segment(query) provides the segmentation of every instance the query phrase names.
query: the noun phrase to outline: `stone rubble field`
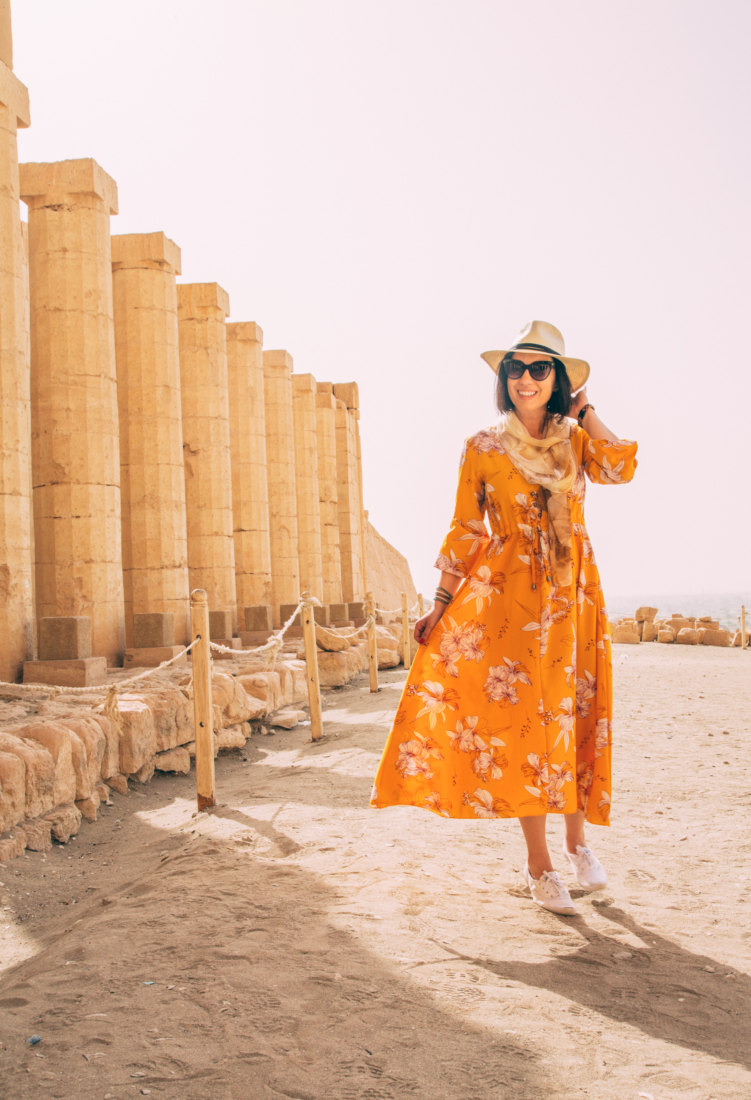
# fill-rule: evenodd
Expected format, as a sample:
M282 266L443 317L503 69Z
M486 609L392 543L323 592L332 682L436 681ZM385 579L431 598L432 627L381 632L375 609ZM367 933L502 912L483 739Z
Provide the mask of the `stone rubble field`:
M324 694L325 738L311 744L309 726L258 734L216 760L219 807L197 816L193 775L161 773L112 797L68 842L0 864L0 1073L4 1094L16 1100L166 1097L175 1100L374 1100L411 1097L439 1100L746 1100L751 1094L749 864L751 841L747 772L751 738L748 655L737 649L656 645L615 648L615 773L613 827L590 830L589 840L610 871L611 886L598 896L572 890L581 915L563 918L535 908L519 883L524 849L516 821L449 821L409 807L374 812L367 807L372 778L405 681L403 668L383 670L380 693L371 695L364 675ZM552 820L553 851L562 843L561 821Z
M0 861L18 857L24 850L49 851L54 841L65 842L78 832L82 818L96 822L100 805L107 802L112 792L127 793L128 783L147 784L157 772L188 774L195 751L191 672L184 667L159 671L118 696L119 719L115 722L102 711L107 687L98 695L59 694L51 698L48 691L23 686L0 688ZM307 705L307 682L303 643L292 640L271 669L262 655L246 655L216 663L212 677L215 741L215 753L241 748L251 734L252 725L292 728L308 716L298 707ZM321 687L341 687L367 668L367 647L354 631L316 628ZM398 626L376 627L380 669L394 667L402 661ZM110 683L133 674L133 669L122 672L110 670Z

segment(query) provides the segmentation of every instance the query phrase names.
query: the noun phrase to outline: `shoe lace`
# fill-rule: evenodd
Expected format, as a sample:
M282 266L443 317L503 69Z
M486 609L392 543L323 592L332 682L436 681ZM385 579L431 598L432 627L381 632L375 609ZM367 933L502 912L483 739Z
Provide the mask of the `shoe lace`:
M584 863L588 867L593 867L595 863L595 858L591 850L587 847L579 846L573 858L578 862Z
M555 897L563 899L570 899L569 893L562 881L557 871L550 872L543 872L540 880L543 885L544 892L550 897Z

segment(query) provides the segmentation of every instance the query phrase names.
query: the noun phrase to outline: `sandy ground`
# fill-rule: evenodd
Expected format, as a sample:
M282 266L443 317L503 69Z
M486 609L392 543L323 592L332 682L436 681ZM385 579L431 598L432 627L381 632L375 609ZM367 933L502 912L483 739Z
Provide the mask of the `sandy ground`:
M403 671L382 673L380 693L370 696L365 678L326 696L326 740L311 745L309 727L253 739L239 752L216 762L220 807L196 818L192 777L159 777L143 790L120 797L66 846L0 865L0 1095L11 1100L49 1096L82 1100L148 1096L182 1100L378 1100L395 1097L456 1100L596 1098L600 1100L747 1100L751 1093L751 983L749 979L751 655L735 650L654 645L616 647L616 778L612 829L590 829L589 840L610 871L612 890L580 899L580 917L564 919L537 909L518 882L524 854L517 822L450 822L411 808L368 810L371 780L403 684ZM557 850L562 822L550 825Z

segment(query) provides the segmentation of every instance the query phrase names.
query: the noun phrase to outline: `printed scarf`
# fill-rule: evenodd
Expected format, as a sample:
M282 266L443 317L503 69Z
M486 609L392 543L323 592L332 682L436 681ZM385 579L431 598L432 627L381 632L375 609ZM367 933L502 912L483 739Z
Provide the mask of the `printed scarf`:
M557 586L568 586L572 583L571 530L571 516L568 495L574 484L578 471L577 461L570 442L571 426L566 420L549 419L545 438L540 440L531 436L513 411L501 420L499 431L501 443L518 471L529 482L540 486L548 513L551 573L553 583Z

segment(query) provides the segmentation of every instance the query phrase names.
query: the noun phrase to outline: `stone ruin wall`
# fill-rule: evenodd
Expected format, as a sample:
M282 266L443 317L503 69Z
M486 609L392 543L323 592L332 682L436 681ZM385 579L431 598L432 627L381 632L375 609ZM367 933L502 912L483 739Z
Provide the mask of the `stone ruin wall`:
M368 564L368 581L378 608L389 611L401 608L401 592L407 592L409 607L413 606L417 598L417 594L411 575L407 559L380 535L370 522L366 510L365 516L366 551Z
M399 563L391 573L413 597L414 588L406 561L366 524L363 508L359 394L356 382L327 383L295 370L288 350L263 350L263 333L255 321L229 321L230 297L216 282L180 284L181 249L161 232L110 236L110 220L118 211L117 183L92 159L18 165L16 130L30 124L28 93L12 72L10 13L8 4L0 5L0 230L4 244L0 261L0 383L3 409L0 477L0 679L12 683L22 677L25 662L52 660L52 649L37 637L38 620L90 618L90 649L74 623L65 645L59 632L55 660L105 659L108 668L122 665L127 649L149 649L133 618L147 614L172 616L160 640L165 645L185 645L189 635L189 591L205 588L216 631L226 637L280 626L283 611L308 590L328 609L323 618L342 623L358 617L372 575L380 602L397 603L384 561ZM28 205L28 224L21 223L20 199Z

